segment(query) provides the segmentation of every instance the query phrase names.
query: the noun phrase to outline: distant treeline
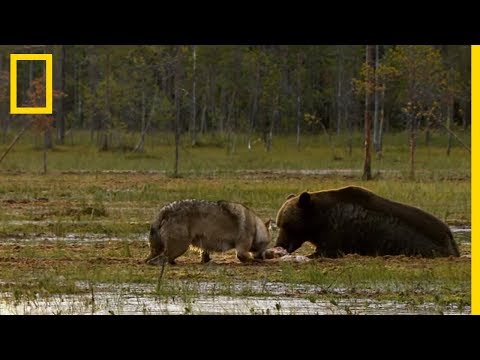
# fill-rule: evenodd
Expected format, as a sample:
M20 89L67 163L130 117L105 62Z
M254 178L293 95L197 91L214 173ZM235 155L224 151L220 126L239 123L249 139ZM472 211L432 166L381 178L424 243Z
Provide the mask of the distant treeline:
M54 53L54 68L55 110L51 136L55 143L63 143L66 131L77 129L89 129L102 148L109 148L110 133L119 130L141 132L138 148L143 148L145 136L156 130L170 130L188 137L194 146L198 133L219 133L227 136L237 133L260 134L268 147L274 134L295 133L300 140L301 134L323 132L334 134L363 128L366 92L374 95L374 141L385 131L405 130L411 124L420 128L456 125L465 129L470 125L470 47L457 45L419 46L375 45L374 66L375 76L374 86L367 80L370 67L366 65L366 53L364 45L264 45L247 46L233 45L146 45L124 46L74 45L38 46L9 45L0 47L0 113L2 140L10 128L19 126L18 116L9 116L8 85L9 53ZM20 62L18 69L18 104L28 104L33 102L35 79L43 78L43 65L39 62ZM411 115L418 121L412 122Z

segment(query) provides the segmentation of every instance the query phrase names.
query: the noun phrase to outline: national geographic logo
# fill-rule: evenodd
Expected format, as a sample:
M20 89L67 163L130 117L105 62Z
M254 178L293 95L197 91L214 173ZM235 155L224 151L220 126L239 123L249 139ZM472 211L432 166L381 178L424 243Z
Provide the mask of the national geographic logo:
M52 114L53 110L53 81L52 68L53 58L52 54L10 54L10 114L29 114L33 115L48 114ZM19 107L17 103L17 61L45 61L45 96L46 98L45 107Z

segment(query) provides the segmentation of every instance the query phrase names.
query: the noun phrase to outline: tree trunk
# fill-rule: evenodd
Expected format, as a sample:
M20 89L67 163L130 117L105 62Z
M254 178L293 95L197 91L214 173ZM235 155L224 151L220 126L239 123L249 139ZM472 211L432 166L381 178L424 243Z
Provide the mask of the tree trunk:
M52 137L52 133L50 128L48 128L48 129L44 131L44 144L47 149L52 149L53 147Z
M247 148L250 152L251 148L251 144L252 126L251 128L252 123L253 103L254 96L252 95L250 95L248 106L249 111L248 115L247 132Z
M234 110L234 106L236 95L236 91L234 90L231 97L229 106L228 107L226 115L226 120L225 124L227 128L227 131L231 131L232 127L232 121Z
M209 72L209 78L208 82L209 88L209 98L208 98L210 103L208 112L206 113L209 115L210 123L212 128L212 132L215 127L218 131L217 116L217 109L216 105L215 92L216 84L214 80L214 74L212 74L212 71L210 67Z
M197 49L196 45L193 45L193 76L192 97L192 113L191 134L191 145L194 146L196 145L196 65Z
M430 135L430 122L428 119L427 122L425 132L425 146L429 148L431 136Z
M255 79L255 86L252 105L251 109L250 118L250 122L248 140L248 150L250 151L252 147L251 144L251 140L255 129L257 113L258 111L258 101L260 89L260 70L259 65L256 70Z
M384 133L389 133L390 131L390 124L391 108L389 112L385 114L385 122Z
M75 59L74 68L74 105L73 103L74 120L71 122L69 131L71 140L71 145L73 145L73 130L76 125L79 129L84 129L84 124L82 112L83 112L82 103L82 95L83 93L80 86L81 82L80 77L80 66L79 62Z
M379 128L379 101L378 80L378 76L377 69L379 65L379 46L375 44L375 64L374 87L374 110L373 133L373 143L376 154L378 155L380 151Z
M366 45L366 62L368 69L366 81L365 98L365 108L364 131L364 136L365 140L364 145L364 165L362 178L369 181L372 177L371 172L371 126L374 103L374 91L373 87L374 83L374 70L375 48L373 45Z
M140 140L138 144L135 148L134 151L136 151L143 152L144 150L145 137L146 119L146 106L145 101L146 103L145 94L145 89L143 89L142 94L141 115L141 133Z
M273 144L273 132L275 124L279 117L279 96L277 95L275 102L272 117L272 121L271 119L269 131L267 139L267 151L270 152Z
M206 131L206 118L207 106L206 103L203 107L201 117L200 127L200 131L203 135Z
M302 82L301 84L300 74L301 60L300 56L297 57L298 65L297 88L297 150L300 150L300 124L302 119L301 106L301 99L302 101L301 94L302 89L301 91Z
M380 109L379 130L379 148L378 157L381 158L383 157L383 146L384 126L384 111L385 93L385 89L382 87L380 99Z
M28 94L27 94L30 87L31 86L34 79L34 63L35 62L31 61L29 63L29 71L28 82L25 87L24 90L23 94L24 94L22 101L22 102L28 99Z
M65 81L65 55L66 53L64 45L59 45L54 47L55 61L54 81L55 81L54 89L60 92L60 96L55 99L55 110L54 112L57 132L56 133L56 141L60 144L64 144L65 130L65 121L63 111L63 97Z
M81 128L83 127L80 121L78 114L79 92L79 74L78 63L76 59L74 59L73 70L73 82L74 80L73 88L73 105L74 121L72 121L71 129L75 125Z
M110 93L111 92L110 85L111 81L110 80L110 51L107 47L106 51L105 70L105 77L106 85L104 103L104 114L102 118L102 125L101 127L102 131L102 135L101 150L104 151L108 150L110 148L109 139L109 132L108 130L111 123Z
M343 65L343 56L342 45L337 45L338 57L338 62L337 85L337 127L337 135L340 135L341 130L341 126L342 96L342 87Z
M448 131L449 129L448 135L447 154L447 156L450 156L451 149L452 143L452 134L450 130L451 130L451 124L453 120L453 110L454 112L453 105L453 96L449 98L449 101L447 109L447 122L446 127Z
M222 85L220 93L220 107L219 112L220 110L218 129L219 133L222 134L224 133L224 122L226 115L226 109L225 111L226 103L226 91L224 87Z
M347 103L345 107L344 114L344 120L348 127L348 144L347 142L349 158L350 157L352 156L353 138L353 122L348 112L348 107L349 103Z
M51 143L51 134L49 129L48 129L44 131L44 142L43 161L43 174L46 174L47 172L47 154L49 147L49 143Z
M416 120L414 115L413 114L409 114L410 120L410 178L413 180L415 177L415 157L416 139L416 135L415 128L416 130L415 122Z
M300 135L301 127L300 129L301 121L301 98L299 94L297 97L297 116L296 135L296 142L297 150L300 150Z
M175 152L174 173L174 177L178 177L179 171L179 153L180 131L180 119L181 115L180 92L180 87L181 83L180 74L180 66L181 68L180 59L181 53L180 46L177 46L177 53L175 65L175 111L176 111L174 128L175 132Z
M178 177L179 159L179 151L180 131L179 126L180 120L180 107L178 97L176 97L175 104L176 108L175 125L175 154L174 173L174 177Z
M231 99L230 104L228 108L226 123L227 131L227 148L229 153L232 153L233 147L232 138L232 134L234 126L234 107L236 95L236 91L234 89Z
M148 130L150 127L151 121L155 112L155 107L156 101L158 94L158 87L155 87L155 92L152 99L152 103L149 115L147 121L146 108L145 91L142 92L142 124L141 135L139 140L136 146L134 147L133 152L144 151L145 138Z
M90 140L92 144L94 141L94 136L95 132L100 128L99 114L96 95L98 84L98 59L96 46L92 45L88 47L88 57L89 60L88 65L88 79L90 99L89 103L90 107Z
M207 83L205 92L203 94L203 104L204 102L201 118L200 128L200 132L201 132L203 136L207 130L207 115L209 107L210 101L209 97L210 95L210 88L209 90L210 84L210 78L208 75L207 79Z

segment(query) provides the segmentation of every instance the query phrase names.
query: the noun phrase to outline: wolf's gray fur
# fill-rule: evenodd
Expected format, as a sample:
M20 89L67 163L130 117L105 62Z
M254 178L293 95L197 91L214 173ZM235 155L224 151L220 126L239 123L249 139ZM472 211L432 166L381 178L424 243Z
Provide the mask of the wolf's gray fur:
M210 259L209 252L222 252L232 249L236 249L238 259L243 262L252 261L251 251L256 259L264 259L266 249L270 241L270 235L266 226L254 212L241 204L224 201L210 201L189 199L173 202L163 207L158 216L152 224L150 231L150 255L145 261L150 264L157 264L162 259L166 257L170 263L174 263L176 258L185 253L190 246L202 249L202 262L208 262Z

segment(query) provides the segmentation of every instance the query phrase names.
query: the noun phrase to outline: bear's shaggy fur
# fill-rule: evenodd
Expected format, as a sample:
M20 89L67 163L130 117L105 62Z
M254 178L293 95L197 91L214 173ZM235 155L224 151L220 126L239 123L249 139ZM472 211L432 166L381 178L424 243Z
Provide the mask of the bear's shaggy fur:
M312 256L336 257L344 254L355 253L362 255L398 255L402 254L412 256L418 255L426 257L447 256L459 256L459 251L448 226L432 215L414 207L386 199L360 187L349 186L344 188L315 192L305 192L298 196L290 197L278 211L277 224L280 230L276 245L285 248L290 254L298 249L307 240L316 246L316 251Z

